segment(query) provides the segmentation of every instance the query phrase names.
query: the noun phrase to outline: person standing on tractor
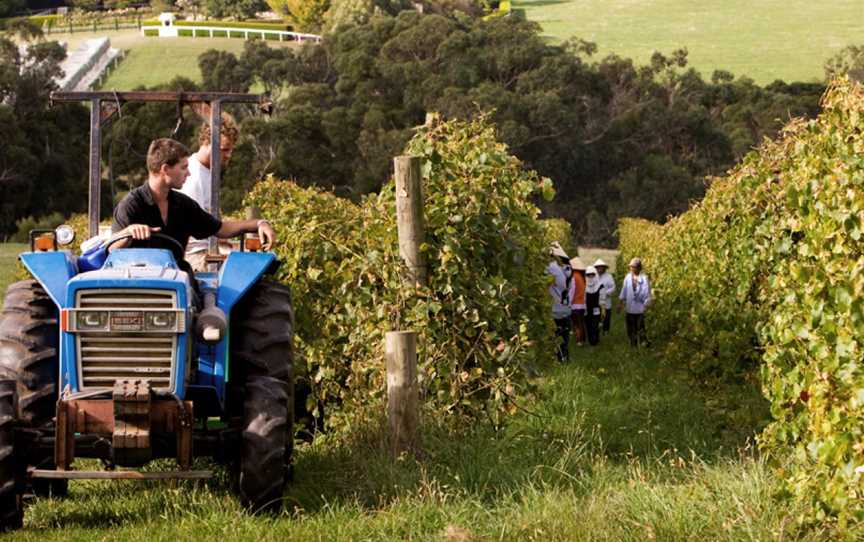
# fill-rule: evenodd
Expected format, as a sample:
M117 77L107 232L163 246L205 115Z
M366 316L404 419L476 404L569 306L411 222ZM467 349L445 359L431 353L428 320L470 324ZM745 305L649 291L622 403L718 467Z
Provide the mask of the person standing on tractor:
M211 203L211 128L209 122L203 122L199 130L198 139L199 149L189 157L189 176L186 182L179 190L197 202L202 209L212 214ZM239 135L239 130L233 116L223 111L221 115L220 144L220 157L221 171L225 171L230 160ZM207 238L201 239L193 237L188 244L185 258L195 271L206 271L205 259L208 248Z
M141 186L129 192L114 209L112 232L129 234L130 238L113 243L111 249L128 247L135 241L149 240L150 246L157 248L166 248L173 251L182 270L189 272L193 271L181 251L178 255L176 248L180 248L185 251L190 237L205 239L213 235L225 239L234 237L242 233L257 233L261 239L264 250L269 250L275 240L275 232L266 220L229 220L221 221L208 213L190 197L178 191L184 184L189 174L188 163L189 151L183 144L167 137L152 141L147 154L148 181ZM177 245L158 238L150 239L154 231L175 239Z
M598 258L593 265L597 272L597 277L602 286L600 298L600 305L602 313L601 326L603 334L608 334L611 327L611 316L613 304L613 298L616 288L614 279L608 271L608 264L601 259Z

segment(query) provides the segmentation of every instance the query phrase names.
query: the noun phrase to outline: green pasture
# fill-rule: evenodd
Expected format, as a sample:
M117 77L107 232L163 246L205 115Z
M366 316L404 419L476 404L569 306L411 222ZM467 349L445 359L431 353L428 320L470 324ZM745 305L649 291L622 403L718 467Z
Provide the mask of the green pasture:
M613 53L632 58L639 63L647 63L653 51L670 52L676 48L687 47L692 65L709 78L714 69L725 69L737 75L745 75L760 83L768 83L777 79L788 81L810 81L824 78L823 66L826 59L848 44L864 44L864 3L859 0L836 0L821 2L806 0L704 0L697 2L689 0L514 0L514 10L522 10L527 18L540 23L545 34L554 41L577 37L598 43L600 56Z
M108 36L114 48L123 49L127 54L102 85L103 90L130 90L142 85L151 86L165 83L177 76L183 76L197 82L201 81L201 73L198 64L198 56L209 49L217 49L231 52L239 55L243 50L245 40L236 38L179 37L175 38L144 37L135 29L116 31L100 31L95 33L51 34L50 39L67 42L70 51L84 40ZM267 41L273 47L286 47L297 46L291 42Z
M663 365L651 352L626 347L619 313L611 337L605 337L599 347L573 347L572 363L550 369L538 382L537 397L520 403L521 410L507 427L497 431L482 421L457 433L444 428L446 421L424 418L421 454L389 460L376 426L357 427L351 435L321 437L312 445L301 445L296 456L296 478L285 498L288 511L275 519L244 515L229 492L224 475L204 486L189 483L71 482L71 496L65 500L35 499L28 506L25 530L7 535L2 540L30 541L141 540L153 541L218 540L280 541L284 540L445 541L541 540L545 542L579 540L821 540L825 533L794 533L796 509L773 500L777 485L773 474L755 450L752 439L764 419L765 406L752 387L701 390L682 374Z
M24 251L29 249L26 244L12 243L0 243L0 302L4 298L6 289L10 283L14 282L16 269L16 264L19 254Z

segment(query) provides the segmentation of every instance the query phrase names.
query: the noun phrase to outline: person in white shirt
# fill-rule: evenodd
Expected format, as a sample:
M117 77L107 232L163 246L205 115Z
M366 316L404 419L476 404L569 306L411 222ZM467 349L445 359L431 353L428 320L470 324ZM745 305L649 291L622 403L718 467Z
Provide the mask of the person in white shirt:
M603 260L598 258L593 265L597 272L599 281L602 286L600 293L600 305L603 311L602 326L602 330L604 334L608 334L611 327L611 317L614 295L616 288L614 279L608 271L608 265Z
M188 162L189 176L180 191L193 199L208 213L213 214L211 207L211 139L210 126L208 122L204 122L201 126L198 137L199 149L190 156ZM233 117L229 114L223 112L221 121L220 154L221 171L224 172L230 160L239 135L239 130ZM208 240L191 238L187 246L186 259L195 271L206 271L205 257L208 249ZM220 251L224 250L220 245Z
M553 281L549 288L551 303L552 314L556 327L556 354L560 362L565 363L569 360L569 340L571 325L571 300L573 296L572 270L569 262L569 258L557 242L549 248L549 254L553 259L547 266L546 273L553 277Z
M629 272L623 282L619 298L625 305L627 331L631 346L635 347L641 345L648 346L645 327L645 311L652 301L650 284L648 278L642 271L642 263L640 258L633 258L629 264Z

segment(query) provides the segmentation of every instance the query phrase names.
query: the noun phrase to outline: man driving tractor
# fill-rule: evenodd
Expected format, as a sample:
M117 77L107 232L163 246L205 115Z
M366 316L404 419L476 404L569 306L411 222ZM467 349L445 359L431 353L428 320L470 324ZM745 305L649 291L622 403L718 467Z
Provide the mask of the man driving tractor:
M151 247L172 249L182 268L191 273L191 268L183 257L190 236L200 239L205 239L213 235L219 238L231 238L243 233L257 233L262 241L262 248L269 251L275 239L275 232L266 220L219 220L208 213L193 199L179 191L189 175L188 159L191 153L182 143L168 138L159 138L151 143L147 155L148 181L141 186L129 192L115 208L112 227L113 233L129 233L131 237L114 243L110 250L127 247L135 241L150 240ZM182 252L178 253L164 240L150 237L152 232L159 232L176 240Z

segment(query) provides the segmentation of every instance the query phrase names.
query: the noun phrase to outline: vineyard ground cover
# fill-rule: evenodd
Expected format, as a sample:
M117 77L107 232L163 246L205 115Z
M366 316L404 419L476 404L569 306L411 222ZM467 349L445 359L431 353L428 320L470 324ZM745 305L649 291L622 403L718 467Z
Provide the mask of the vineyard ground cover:
M840 0L833 2L810 2L806 0L768 0L757 2L742 0L707 0L700 2L681 0L652 0L638 2L619 0L514 0L514 9L523 10L528 19L540 23L549 39L557 42L574 36L598 43L600 56L613 53L647 64L654 50L666 53L682 47L688 48L690 63L708 79L715 68L726 70L738 75L750 77L760 84L767 84L779 78L788 81L821 81L824 77L823 64L832 55L847 45L860 43L861 3L856 0Z
M744 387L715 390L710 404L683 376L673 373L648 352L627 349L619 316L612 335L596 349L573 347L573 363L550 371L539 383L539 397L498 434L483 425L455 436L437 428L432 420L424 420L424 453L420 462L410 459L388 460L375 429L357 428L354 439L321 439L297 450L296 481L287 494L288 508L296 507L294 513L271 520L243 515L221 479L204 486L73 482L69 500L34 500L28 512L26 529L13 535L19 541L81 540L180 540L203 539L238 540L598 540L768 540L783 537L795 510L776 506L771 499L776 481L748 444L765 410L757 393Z

